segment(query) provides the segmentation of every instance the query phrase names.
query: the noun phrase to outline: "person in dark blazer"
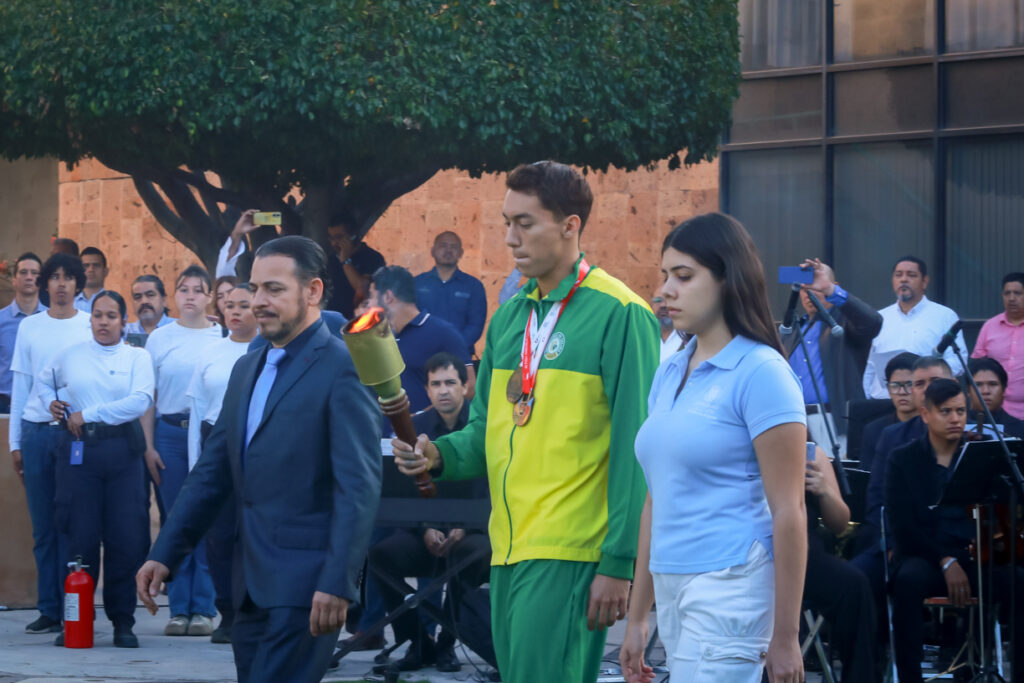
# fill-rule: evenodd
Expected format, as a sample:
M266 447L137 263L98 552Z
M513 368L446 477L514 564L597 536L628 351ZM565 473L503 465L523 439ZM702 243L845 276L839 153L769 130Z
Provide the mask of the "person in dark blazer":
M367 550L381 487L380 414L375 397L359 381L346 346L332 335L320 317L319 303L325 293L326 259L323 250L308 238L288 236L265 243L255 255L250 281L255 316L269 347L242 355L232 370L221 412L148 558L136 577L139 596L152 613L157 609L153 599L217 516L223 500L234 492L239 528L233 568L232 590L236 616L231 636L239 682L319 681L324 675L349 605L358 596L356 584Z
M801 291L801 301L805 314L797 322L805 337L807 348L807 356L800 345L796 329L781 338L790 363L800 380L808 410L809 419L817 410L817 397L812 380L812 373L822 393L821 401L833 415L844 415L847 401L855 399L864 399L862 379L872 341L882 328L882 317L875 309L835 284L832 269L818 259L805 260L801 267L811 267L814 271L814 280ZM807 295L808 291L814 293L822 302L844 333L841 337L834 337L830 328L821 318ZM840 435L847 432L845 420L835 420L835 428ZM827 443L824 434L814 434L819 443Z

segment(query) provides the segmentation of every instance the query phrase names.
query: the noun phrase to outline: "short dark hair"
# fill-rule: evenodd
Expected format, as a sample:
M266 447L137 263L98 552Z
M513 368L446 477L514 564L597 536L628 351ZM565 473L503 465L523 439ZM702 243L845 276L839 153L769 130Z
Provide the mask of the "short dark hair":
M931 383L925 391L925 405L931 407L936 407L940 406L952 398L965 393L961 384L955 380L949 379L940 379Z
M452 353L446 351L442 351L435 354L428 359L424 367L429 384L429 376L435 371L452 367L455 369L462 384L466 384L468 380L468 373L465 362Z
M410 271L400 266L392 265L382 267L376 270L372 277L372 281L379 295L386 291L391 291L396 298L406 303L416 304L415 281Z
M127 306L123 297L117 291L105 289L99 293L93 301L94 306L95 302L102 298L109 298L117 304L122 320L124 320L127 316Z
M942 358L938 356L930 356L922 356L914 361L912 370L915 371L919 369L922 369L934 367L944 367L948 373L952 376L952 370L947 362Z
M973 378L980 371L989 371L995 374L1004 390L1008 384L1008 375L1003 365L995 359L989 357L969 358L968 365L968 370Z
M75 241L69 238L64 238L58 237L53 240L52 245L57 253L63 253L74 256L79 256L79 246Z
M17 257L13 264L11 274L16 275L19 266L22 261L29 260L33 260L42 265L43 262L41 258L32 252L26 252Z
M234 275L224 275L216 278L213 285L212 289L214 293L225 283L232 285L232 288L236 287L239 283L239 279Z
M885 377L887 382L890 380L893 373L898 370L905 370L912 371L914 368L914 363L919 359L919 355L909 352L903 352L890 359L885 368Z
M88 255L96 255L100 257L103 267L106 268L107 266L107 260L104 253L96 247L88 246L81 251L80 256L81 257Z
M158 292L161 296L166 298L166 293L164 285L161 279L157 276L153 274L144 274L139 276L133 281L132 285L143 283L150 283L154 284Z
M207 270L201 266L196 264L192 264L184 269L178 276L175 281L175 289L180 286L183 280L190 278L198 278L205 286L207 292L212 292L212 280Z
M895 272L897 266L902 262L914 262L919 268L922 278L928 275L927 266L924 260L918 257L911 255L906 255L897 259L893 264L892 272Z
M270 240L264 244L256 251L255 258L263 258L276 255L284 256L293 260L295 264L295 275L304 286L314 279L319 279L323 282L324 288L321 304L330 298L330 280L327 269L327 258L324 249L310 238L296 235L289 235Z
M1004 287L1007 283L1014 282L1020 283L1024 287L1024 272L1012 272L1005 275L1002 280L1002 284Z
M585 178L578 172L569 166L553 161L548 160L518 166L506 177L507 189L537 197L543 207L561 220L571 215L577 215L580 219L580 234L586 225L593 203L593 194Z
M84 268L81 261L78 257L63 252L59 252L49 257L41 269L39 279L40 287L46 289L49 281L58 270L62 270L66 275L74 278L76 282L76 295L83 290L86 281Z

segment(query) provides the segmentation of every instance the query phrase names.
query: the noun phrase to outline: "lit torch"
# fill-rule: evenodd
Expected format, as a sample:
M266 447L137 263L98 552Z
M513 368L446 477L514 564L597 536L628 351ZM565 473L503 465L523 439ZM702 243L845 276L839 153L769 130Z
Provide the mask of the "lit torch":
M373 388L384 413L388 418L398 438L409 444L415 444L417 439L410 412L410 405L406 391L402 388L400 378L405 366L390 326L381 308L373 307L366 313L348 324L343 330L342 338L349 350L359 378L362 383ZM426 498L433 497L437 491L430 474L425 472L416 476L416 482L421 496Z

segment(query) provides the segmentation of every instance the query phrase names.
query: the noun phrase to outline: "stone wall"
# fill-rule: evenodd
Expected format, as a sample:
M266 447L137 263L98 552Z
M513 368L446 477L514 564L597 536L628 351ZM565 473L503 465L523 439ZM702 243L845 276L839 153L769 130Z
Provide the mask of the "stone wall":
M596 196L595 206L583 236L583 246L592 264L601 265L646 298L659 283L660 242L670 228L685 218L718 208L718 164L710 163L670 172L665 162L652 171L595 173L588 175ZM474 179L463 173L447 170L394 203L368 234L367 243L383 253L388 262L405 266L415 274L433 266L429 251L434 236L447 229L455 230L463 239L465 254L460 265L467 272L481 278L487 288L490 312L496 307L498 290L513 265L504 241L505 230L500 210L505 191L503 176L494 174ZM95 162L85 162L70 170L60 169L60 236L76 239L81 247L96 245L107 254L112 273L106 285L127 295L128 284L140 273L155 273L163 278L169 289L175 273L198 259L164 232L137 195L130 180Z
M32 251L45 259L49 252L49 239L58 232L58 183L57 164L52 160L31 160L21 159L13 162L0 160L0 215L2 222L0 229L0 260L9 265L23 252ZM0 307L7 305L13 296L7 272L0 272Z

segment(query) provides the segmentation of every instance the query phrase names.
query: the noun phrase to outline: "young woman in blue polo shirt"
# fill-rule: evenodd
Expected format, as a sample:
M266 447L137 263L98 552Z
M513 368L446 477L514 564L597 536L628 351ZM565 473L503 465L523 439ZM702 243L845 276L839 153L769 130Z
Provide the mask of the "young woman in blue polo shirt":
M636 572L626 636L619 658L628 681L638 683L653 680L653 671L643 663L648 615L656 596L658 624L673 681L759 682L765 667L772 682L799 683L804 679L798 639L799 614L806 557L806 517L804 507L805 417L801 386L783 356L768 305L763 267L751 238L737 221L722 214L706 214L681 223L665 239L662 259L663 295L676 328L695 335L688 345L659 366L649 397L649 415L636 438L636 452L650 489L641 520Z

